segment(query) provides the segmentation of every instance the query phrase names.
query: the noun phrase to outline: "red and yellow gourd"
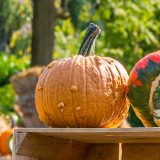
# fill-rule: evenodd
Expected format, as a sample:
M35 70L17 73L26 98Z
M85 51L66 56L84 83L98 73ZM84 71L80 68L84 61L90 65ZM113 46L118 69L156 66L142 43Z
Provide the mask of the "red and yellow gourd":
M13 129L11 129L4 131L0 136L0 154L2 155L6 155L11 154L12 147L13 143Z
M80 48L78 55L73 57L56 60L49 64L47 68L43 72L40 76L36 87L35 96L35 100L36 106L40 119L46 124L53 127L117 127L127 115L129 104L126 98L126 91L128 76L127 72L119 62L111 58L107 57L94 56L95 41L96 37L101 33L99 27L91 23L88 28L83 42Z
M128 97L131 103L136 114L142 122L146 127L156 126L160 126L160 51L158 51L148 55L143 58L138 62L137 63L131 72L128 83Z

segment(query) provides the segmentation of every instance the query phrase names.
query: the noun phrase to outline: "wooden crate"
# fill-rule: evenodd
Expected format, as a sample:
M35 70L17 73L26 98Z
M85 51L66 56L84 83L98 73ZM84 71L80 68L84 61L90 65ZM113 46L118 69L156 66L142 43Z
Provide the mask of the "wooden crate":
M15 129L14 135L14 139L13 160L143 160L160 160L160 128L127 128L123 129L121 128L113 129L91 128L63 128L31 129L27 128L25 129Z

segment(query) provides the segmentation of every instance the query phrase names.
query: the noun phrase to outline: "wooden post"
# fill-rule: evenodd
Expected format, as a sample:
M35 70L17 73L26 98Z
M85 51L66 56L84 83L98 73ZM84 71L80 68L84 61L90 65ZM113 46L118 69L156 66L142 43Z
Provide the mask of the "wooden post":
M26 156L24 156L22 155L23 156L17 155L17 151L19 147L19 145L23 142L24 138L26 135L26 133L17 134L19 133L15 134L14 135L14 140L13 149L12 160L37 160L37 158Z

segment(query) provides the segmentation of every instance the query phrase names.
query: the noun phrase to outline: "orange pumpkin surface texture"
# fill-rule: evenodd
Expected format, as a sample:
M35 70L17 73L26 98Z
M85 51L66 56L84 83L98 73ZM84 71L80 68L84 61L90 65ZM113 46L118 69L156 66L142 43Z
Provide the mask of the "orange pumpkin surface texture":
M9 141L13 134L13 129L11 129L4 131L0 136L0 154L4 155L11 154L11 152L9 146Z
M40 76L36 87L35 98L36 107L39 115L39 118L46 124L53 127L105 127L113 128L111 127L118 127L124 118L126 118L129 106L129 104L126 98L126 87L128 78L128 74L122 65L117 61L111 58L107 57L94 56L94 46L96 37L101 33L99 27L91 23L88 28L83 42L79 51L79 55L74 56L70 58L67 58L56 60L49 64Z

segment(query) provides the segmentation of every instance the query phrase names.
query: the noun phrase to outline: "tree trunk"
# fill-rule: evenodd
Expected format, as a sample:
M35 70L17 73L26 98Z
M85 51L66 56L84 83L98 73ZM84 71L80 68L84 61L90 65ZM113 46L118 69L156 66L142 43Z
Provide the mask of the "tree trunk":
M57 14L54 11L53 0L33 0L33 21L32 25L33 29L32 40L32 54L31 65L34 66L40 66L48 64L52 59L54 42L54 29L55 15L53 14Z

